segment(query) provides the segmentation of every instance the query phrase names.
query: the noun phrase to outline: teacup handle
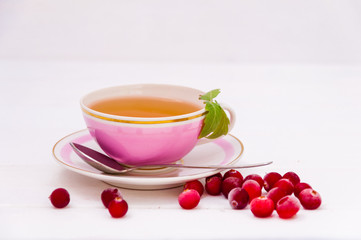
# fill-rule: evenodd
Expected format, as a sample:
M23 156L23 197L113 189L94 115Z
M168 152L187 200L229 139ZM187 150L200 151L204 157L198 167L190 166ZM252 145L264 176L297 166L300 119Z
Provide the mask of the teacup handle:
M220 103L221 107L229 113L230 122L228 130L229 133L233 128L235 123L236 117L235 111L229 106L226 104ZM197 145L199 145L211 142L219 138L213 139L202 138L198 140Z

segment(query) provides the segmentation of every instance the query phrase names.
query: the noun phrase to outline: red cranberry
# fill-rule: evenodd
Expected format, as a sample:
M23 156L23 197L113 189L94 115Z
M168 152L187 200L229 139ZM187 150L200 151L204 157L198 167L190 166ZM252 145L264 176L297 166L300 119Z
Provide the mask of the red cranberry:
M204 188L202 183L198 180L194 180L192 181L187 182L184 186L184 190L188 189L192 189L196 190L199 194L201 197L204 191Z
M228 195L228 199L230 204L233 209L242 209L246 207L249 201L249 196L246 190L242 188L238 187L236 187L231 190Z
M293 193L294 189L294 187L291 181L287 179L283 179L283 178L281 179L274 184L273 187L278 187L285 191L287 195L291 195Z
M277 203L282 197L283 197L287 195L285 191L278 187L275 187L273 188L268 192L266 196L271 199L273 200L275 207Z
M322 201L321 198L320 194L316 191L310 188L309 188L302 190L299 194L299 199L302 205L305 209L309 209L311 210L316 209L320 206Z
M124 216L127 213L128 209L128 205L126 201L120 197L116 197L110 202L108 206L108 210L110 214L113 218L120 218Z
M288 195L279 200L276 207L276 210L280 218L284 218L285 219L293 217L295 215L296 215L300 208L300 204L299 200L296 197Z
M250 204L250 208L255 217L267 217L272 215L274 208L274 204L272 200L264 196L260 196L252 200Z
M235 177L240 179L243 184L243 181L244 179L242 174L238 171L234 169L230 169L232 170L229 170L224 174L223 179L224 180L229 177Z
M200 200L200 196L198 192L196 190L192 189L185 189L178 197L178 201L180 205L183 209L192 209L196 207L199 204Z
M276 172L269 172L271 173L267 173L264 177L263 179L264 181L264 189L268 192L271 188L272 190L273 185L283 177L278 173Z
M250 180L245 181L242 186L242 188L246 190L249 196L249 201L251 201L255 198L261 196L262 190L261 186L259 185L257 181L253 180L250 179Z
M246 176L244 180L244 181L249 180L253 180L257 181L261 188L263 188L264 184L264 180L263 179L260 175L256 174L251 174L247 176Z
M221 173L219 173L221 172L217 173L213 175L206 177L206 181L211 178L214 177L218 177L222 179L223 177Z
M101 199L103 203L103 205L107 208L112 200L113 200L117 197L121 197L121 195L118 189L116 188L107 188L109 189L105 189L101 194Z
M299 182L300 184L300 180L299 176L295 173L290 171L290 172L285 173L282 178L289 179L292 183L294 186L298 184Z
M57 208L63 208L67 206L69 204L70 200L70 196L67 190L63 188L58 188L53 191L49 197L50 200L53 206Z
M229 193L233 188L240 187L242 186L242 182L243 182L240 178L234 177L228 177L222 181L222 185L221 190L224 196L227 198Z
M297 197L299 197L299 193L303 190L308 188L312 188L309 184L302 182L301 182L296 185L295 186L294 191L294 195Z
M216 176L214 176L207 179L206 180L205 185L205 189L208 194L213 195L219 195L221 193L222 179L223 178Z

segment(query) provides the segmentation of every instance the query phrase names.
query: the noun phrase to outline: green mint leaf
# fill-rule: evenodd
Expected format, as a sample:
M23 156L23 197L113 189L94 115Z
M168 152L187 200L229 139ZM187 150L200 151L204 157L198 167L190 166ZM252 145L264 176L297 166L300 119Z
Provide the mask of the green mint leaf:
M199 136L199 138L205 137L212 133L215 128L217 128L217 125L220 121L219 106L218 108L217 104L210 102L206 102L206 104L205 108L207 112L205 117L202 130Z
M202 100L209 101L211 102L220 92L220 89L215 89L213 90L208 92L203 95L200 96L201 101Z
M217 101L212 100L220 93L220 89L215 89L199 97L202 100L204 100L206 105L205 108L207 112L204 121L202 129L199 138L205 137L210 139L214 139L219 137L228 133L228 127L230 123L229 119L223 108L219 105Z
M216 127L213 131L211 135L207 136L207 138L212 139L218 138L219 137L228 133L228 127L230 122L229 121L228 117L224 111L218 103L217 103L219 110L219 117L220 119L217 126Z

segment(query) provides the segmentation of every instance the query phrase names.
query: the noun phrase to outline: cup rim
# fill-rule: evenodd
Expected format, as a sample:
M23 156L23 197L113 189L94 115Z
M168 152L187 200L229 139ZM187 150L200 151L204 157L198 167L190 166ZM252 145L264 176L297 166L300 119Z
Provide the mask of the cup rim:
M161 86L166 87L176 87L185 89L189 89L193 91L197 91L201 94L204 94L204 92L194 88L179 85L163 84L130 84L128 85L121 85L113 86L105 88L98 89L88 93L80 99L80 105L83 113L89 115L93 117L107 121L124 123L137 124L155 124L166 123L179 122L191 120L201 117L203 117L206 113L205 107L203 107L197 111L185 114L166 117L136 117L122 116L104 113L94 110L88 107L83 103L86 97L99 91L102 91L118 87L140 87L144 86L153 87Z

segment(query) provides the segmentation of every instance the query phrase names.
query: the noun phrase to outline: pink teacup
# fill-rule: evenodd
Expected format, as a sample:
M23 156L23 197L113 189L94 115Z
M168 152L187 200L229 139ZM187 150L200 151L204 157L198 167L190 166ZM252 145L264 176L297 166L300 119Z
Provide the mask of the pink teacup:
M135 165L172 163L178 161L193 149L198 143L211 141L207 139L198 139L206 112L204 103L198 97L205 93L199 90L181 86L157 84L138 84L112 87L98 90L88 94L81 99L81 106L84 118L89 131L92 136L106 154L124 164ZM91 107L94 103L106 99L128 96L136 96L159 97L188 102L197 105L199 110L186 114L167 117L134 117L113 115L93 110ZM230 125L229 130L233 127L235 119L234 111L230 107L222 106L229 112L230 118Z

